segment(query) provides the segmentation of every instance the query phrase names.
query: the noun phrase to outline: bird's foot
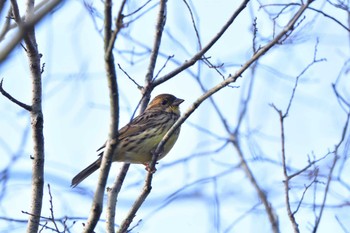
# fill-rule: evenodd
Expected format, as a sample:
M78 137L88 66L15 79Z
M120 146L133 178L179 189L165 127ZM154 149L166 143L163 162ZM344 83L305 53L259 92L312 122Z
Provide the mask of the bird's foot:
M145 167L145 170L151 173L154 173L158 170L154 167L153 169L151 168L149 163L144 163ZM158 164L158 162L155 163Z

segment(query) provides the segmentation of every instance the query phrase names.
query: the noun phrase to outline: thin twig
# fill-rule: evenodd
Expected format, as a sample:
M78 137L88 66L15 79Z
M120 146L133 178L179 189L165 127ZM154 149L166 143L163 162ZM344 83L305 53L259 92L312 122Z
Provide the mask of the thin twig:
M332 88L334 92L341 107L345 110L343 107L343 103L344 104L349 108L350 106L350 102L347 100L341 95L339 93L337 89L336 84L332 84Z
M296 208L293 212L293 214L292 212L293 216L298 212L304 199L305 195L307 191L317 180L317 176L316 175L310 184L306 186L306 184L304 190L298 204Z
M292 176L288 175L287 167L286 162L285 137L284 126L284 121L288 114L294 99L295 94L296 92L300 77L313 65L318 62L326 60L324 59L317 59L317 50L318 40L317 40L314 51L313 61L305 67L302 71L296 78L292 93L290 98L285 112L284 113L273 104L271 106L275 109L279 116L281 135L281 144L282 162L282 166L284 178L285 198L285 203L287 211L288 216L293 228L294 232L296 233L300 232L299 228L294 215L294 212L292 212L291 208L289 192L290 188L289 183L290 179L308 168L313 165L311 163L303 169L298 172L293 174Z
M286 119L287 114L283 114L281 110L277 109L274 105L272 105L273 107L277 112L279 116L280 123L281 137L281 144L282 162L282 166L284 178L284 185L285 199L285 203L287 211L288 216L291 223L294 231L295 233L299 233L300 231L294 215L291 209L289 192L290 190L289 182L289 178L287 170L286 161L285 139L284 122L285 117Z
M224 81L225 77L219 69L220 68L224 66L224 63L222 63L219 65L214 65L210 62L209 58L210 60L210 57L203 57L202 60L209 68L213 69L221 76Z
M193 27L195 31L196 36L199 50L203 49L202 48L202 46L200 38L198 29L196 25L193 13L189 4L186 0L183 0L183 1L185 4L190 14Z
M336 214L335 217L336 220L339 224L341 228L344 232L345 233L350 233L350 228L349 230L347 229L345 224L341 222L341 221Z
M314 50L314 54L313 59L301 72L296 78L295 82L289 102L283 117L286 117L288 114L292 104L296 91L299 81L300 77L312 66L317 63L322 62L327 60L325 58L317 59L317 49L319 41L318 39L317 39Z
M153 78L154 74L154 71L157 59L163 33L166 20L167 11L166 7L166 1L162 0L161 0L159 9L157 22L156 27L155 37L153 47L150 56L150 60L149 64L145 78L146 79L146 83L149 84Z
M288 180L290 180L295 177L299 175L307 170L312 166L319 162L320 161L324 159L332 153L327 153L327 154L320 158L316 160L316 159L312 161L309 161L309 164L303 168L288 176Z
M234 135L238 135L238 132L241 127L243 120L245 117L248 110L249 103L251 99L254 85L255 81L257 67L258 63L255 63L251 65L251 70L250 68L251 73L250 78L248 81L249 82L248 87L246 92L247 92L246 96L244 96L244 91L242 91L242 95L240 103L241 103L240 106L242 106L239 111L238 122L237 120L236 128L234 131ZM256 22L257 20L256 17L253 21L253 30L252 45L253 53L254 55L257 51L256 47L256 38L258 29L257 28L257 24ZM228 128L226 125L226 129L228 132Z
M249 1L250 0L244 0L241 4L225 24L221 30L217 33L209 43L191 58L189 59L179 67L165 75L165 76L159 78L153 82L154 87L168 80L186 69L194 64L203 57L203 56L222 36L231 25L238 16L245 8Z
M335 146L334 155L333 161L329 172L325 188L322 202L318 216L316 216L315 223L313 230L313 233L316 233L320 223L323 213L327 199L329 192L330 185L332 180L334 170L340 155L339 149L346 137L349 125L350 115L350 111L347 115L347 116L339 143Z
M147 4L148 6L148 2L149 3L153 0L149 0L141 6L139 8L132 12L124 16L124 17L128 17L135 14L145 7Z
M142 91L142 96L143 94L141 105L141 111L146 108L146 107L150 100L150 97L151 93L155 86L153 81L154 77L154 72L156 64L157 59L159 55L159 53L161 42L162 36L164 31L164 27L166 23L167 9L167 5L166 7L167 1L165 0L161 0L160 3L155 32L155 36L152 49L151 51L149 63L145 77L145 85L143 90Z
M0 84L0 93L12 102L16 104L21 107L30 112L31 110L32 112L32 107L29 105L23 103L19 101L13 97L7 92L3 89L3 79L1 79Z
M308 9L316 12L333 21L339 25L344 29L349 32L350 32L350 30L349 28L334 17L326 13L322 10L317 9L309 6ZM302 3L294 2L295 3L283 4L277 4L279 3L273 4L267 4L263 6L260 6L260 8L262 8L274 6L283 6L282 10L279 13L275 18L276 18L286 9L291 6L302 6ZM313 0L309 0L308 3L309 5Z
M144 88L136 82L127 72L123 69L119 63L118 62L118 66L121 71L136 85L139 90L141 90Z
M105 43L105 60L109 60L110 58L108 57L113 55L112 51L115 45L115 42L117 38L117 36L122 28L124 27L123 20L124 17L122 13L125 5L126 4L126 0L123 0L119 9L118 15L115 21L115 24L116 28L110 35L110 33L112 29L112 25L110 21L108 25L105 25L105 31L108 26L109 33L108 31L108 33L109 35L107 39L105 36L105 40L108 39ZM112 5L109 7L112 8ZM108 4L110 3L106 3L104 4Z
M54 215L53 205L53 201L52 201L53 199L51 191L50 184L48 184L49 201L50 206L51 220L52 221L57 232L60 232L56 223Z
M174 58L174 55L169 55L171 56L168 56L164 64L159 70L152 80L152 81L155 80L166 66L171 59Z

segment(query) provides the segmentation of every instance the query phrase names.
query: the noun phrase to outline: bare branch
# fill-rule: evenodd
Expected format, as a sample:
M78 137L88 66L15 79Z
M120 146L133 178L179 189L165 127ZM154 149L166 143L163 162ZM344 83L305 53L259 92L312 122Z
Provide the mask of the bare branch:
M150 99L150 94L154 87L152 80L154 77L154 72L156 64L157 59L159 55L159 50L164 29L165 23L166 23L167 11L166 1L165 0L161 0L157 19L155 35L153 47L151 51L149 63L145 77L145 85L143 90L142 91L143 99L141 103L141 111L143 111L146 107Z
M83 232L92 232L98 221L102 212L104 191L112 161L114 156L118 156L115 153L117 147L118 141L119 108L119 101L117 77L116 72L113 53L113 49L118 32L121 28L122 12L125 5L125 1L122 3L116 23L118 30L112 33L112 0L107 0L105 3L105 22L104 33L105 65L108 84L110 107L110 124L109 135L105 152L104 150L100 168L100 173L91 209L89 218L86 226ZM107 218L106 227L108 232L114 232L114 227L115 203L112 199L112 204L107 207Z
M126 163L124 163L115 181L111 187L107 189L108 194L107 207L107 222L106 220L107 228L107 232L115 232L114 227L115 211L117 199L123 183L128 171L130 164Z
M168 56L163 66L162 66L154 77L152 81L155 80L166 66L170 60L175 56L173 55L169 56Z
M287 210L288 216L291 223L294 231L295 233L299 233L300 231L298 225L298 224L295 219L294 215L291 209L289 192L290 188L289 183L289 178L287 170L286 161L285 139L284 122L285 117L286 119L287 114L283 114L281 110L278 110L273 104L273 108L278 112L280 122L281 136L281 142L282 162L282 166L284 178L285 179L284 181L285 203ZM289 103L291 103L293 97L291 97L291 99Z
M140 91L141 90L144 88L140 85L131 77L130 76L120 65L119 63L118 65L119 69L134 83Z
M4 61L8 55L20 42L27 34L30 29L44 18L50 12L64 0L51 0L46 3L45 6L41 7L39 11L34 14L34 12L30 15L26 15L25 19L27 20L20 25L18 25L19 29L19 30L13 37L9 43L5 46L4 47L0 53L0 63ZM13 2L17 2L15 1L10 1Z
M344 29L349 32L350 32L350 28L349 28L345 25L339 21L339 20L332 16L326 13L325 12L315 8L310 7L307 9L309 9L318 13L329 19L333 21L339 25Z
M347 31L350 31L350 29L345 25L339 21L339 20L332 16L326 13L322 10L317 9L309 6L308 9L312 11L314 11L335 22L336 23L340 26ZM282 10L277 14L276 18L279 17L280 14L289 7L292 6L302 6L302 4L297 2L292 2L294 3L284 4L277 4L279 3L273 4L268 4L260 7L275 6L283 6ZM310 0L312 1L307 1L309 2L308 4L312 3L315 0ZM329 1L326 2L328 2L331 4L333 4ZM349 10L347 9L343 9L347 11Z
M126 2L126 0L123 0L121 4L121 6L118 13L118 17L117 17L115 22L116 28L109 37L109 39L105 46L105 56L107 56L105 59L108 60L110 59L107 57L112 55L112 51L115 45L115 43L117 36L122 28L124 27L123 23L123 19L124 17L122 13ZM109 29L111 32L112 28L111 22L110 21ZM107 13L106 11L105 14ZM108 33L110 33L109 31Z
M149 4L147 3L149 3L153 0L148 0L148 1L144 3L144 4L134 11L124 16L124 17L128 17L135 14L141 10Z
M311 167L315 165L315 164L329 156L332 153L328 153L322 157L318 159L312 160L314 161L309 161L309 164L303 168L299 170L288 176L288 180L290 180L295 177L301 174L306 171Z
M327 60L325 58L317 59L317 48L319 41L317 40L315 45L314 54L313 60L308 64L296 78L294 87L293 88L291 96L289 100L289 102L283 117L286 117L288 114L291 107L298 84L300 77L312 66L317 63L322 62Z
M350 105L350 102L345 99L342 95L340 95L336 87L336 84L332 84L332 87L335 94L340 105L343 106L344 103L349 109ZM345 110L344 107L343 109Z
M53 199L51 192L50 184L48 184L49 199L50 207L51 219L57 232L60 232L57 225L55 220L53 207L53 203L52 199Z
M345 224L341 222L342 221L338 218L337 214L335 217L337 221L341 227L341 228L344 232L345 233L350 233L350 228L348 231Z
M257 193L259 198L262 202L264 206L268 216L272 229L273 232L276 233L280 232L279 229L278 221L278 217L275 212L271 204L268 200L267 196L260 186L259 185L252 171L248 165L247 161L246 161L238 141L234 139L235 135L231 135L233 138L232 142L235 148L238 153L241 163L241 165L249 180L252 185L255 189Z
M221 37L231 25L238 16L245 8L249 1L250 0L244 0L238 8L229 19L225 24L223 27L213 38L206 46L197 53L190 59L188 60L183 64L182 65L171 72L164 76L159 78L153 82L154 87L168 80L196 63L196 62L202 58L202 57Z
M11 7L8 12L5 21L4 25L0 33L0 42L4 39L7 33L10 29L11 25L12 13L12 7ZM6 3L3 0L0 4Z
M185 4L190 14L193 27L195 31L196 36L199 50L203 49L202 48L201 42L198 29L196 25L193 13L189 4L186 0L183 0L183 1Z
M320 223L323 213L329 192L330 187L333 175L334 170L338 160L340 156L339 154L340 152L339 151L340 147L345 139L348 130L350 117L350 111L347 115L340 141L339 142L335 147L333 160L328 176L324 192L324 194L322 202L318 216L316 216L315 224L313 229L313 233L316 233Z
M3 79L1 79L0 84L0 93L12 102L16 104L21 107L30 112L31 110L32 112L32 107L19 101L13 97L3 89Z
M287 211L288 216L293 228L294 232L296 233L300 232L299 228L294 216L294 212L292 212L291 208L289 192L290 190L289 182L291 178L304 171L314 164L315 160L303 169L293 174L292 176L288 175L286 160L285 140L284 121L288 114L294 98L300 77L313 65L318 62L326 60L324 59L317 59L317 50L318 40L315 46L313 59L311 63L306 66L303 70L296 78L292 93L287 106L285 113L283 113L281 109L280 111L274 104L270 105L275 109L279 116L281 135L281 146L282 162L282 166L284 178L285 198L285 203Z
M163 147L166 142L175 131L194 111L203 101L209 97L229 84L236 81L239 76L254 62L261 56L267 52L270 48L277 44L280 39L293 28L294 25L305 10L309 4L306 4L301 7L283 30L271 41L267 45L263 47L249 60L241 68L234 76L231 76L205 93L195 101L192 105L178 120L166 134L158 145L153 155L151 163L149 164L150 170L145 180L145 184L142 192L135 202L133 206L127 216L122 223L119 232L123 232L127 230L135 215L135 214L148 195L151 189L151 184L153 176L153 173L157 158L162 150ZM269 202L268 202L264 193L260 188L255 181L254 177L251 172L247 173L252 175L251 179L253 186L254 184L261 198L268 213L270 221L272 225L274 232L279 232L278 227L278 222L275 215L272 210ZM244 8L247 2L246 0L230 19L233 21ZM166 75L167 78L163 79L163 81L158 83L159 84L165 81L171 77ZM223 27L222 34L228 28ZM233 22L231 22L224 25L227 27ZM220 36L215 40L212 40L213 44ZM209 49L211 46L208 45L206 48ZM183 65L183 69L188 68ZM156 79L154 83L160 80ZM246 170L250 171L248 166ZM200 55L199 59L203 55Z
M156 28L156 35L154 41L153 48L151 53L150 60L146 76L145 77L145 87L143 90L143 95L141 105L141 113L145 110L150 98L150 94L153 88L150 84L152 83L153 76L160 45L163 32L166 21L166 4L167 0L161 0L160 3L157 21ZM155 166L153 165L148 173L145 180L145 184L143 190L140 195L135 201L132 207L129 212L125 218L122 222L118 231L120 233L126 232L130 225L136 213L140 207L147 197L151 190L151 184L153 176L153 172L150 171ZM124 165L122 172L127 171L129 165Z
M303 5L290 21L286 27L271 41L267 45L262 48L237 71L235 75L231 75L226 79L209 90L197 99L190 107L178 120L166 134L163 139L158 145L157 149L154 153L159 153L167 140L169 139L171 135L195 110L201 103L209 97L217 92L231 83L235 82L243 73L253 63L257 60L278 42L281 37L292 28L297 19L301 16L303 12L307 7L307 5Z
M34 12L34 1L28 0L25 7L26 9L26 17L24 22L20 18L17 1L13 0L11 2L12 9L19 28L25 28L25 30L20 30L21 34L19 41L23 37L25 42L28 61L32 83L32 102L30 114L31 115L32 135L33 142L32 167L32 183L31 204L31 208L27 228L28 233L38 231L42 206L44 182L44 163L45 159L44 150L43 120L42 103L42 94L41 71L40 59L41 55L38 50L34 27L35 23L45 15L39 14L33 18ZM0 52L0 61L2 61L13 48L7 47L1 54ZM15 42L14 46L17 44L16 37L13 41Z
M302 203L304 199L304 197L309 188L316 182L317 176L317 174L309 185L305 185L305 187L299 202L297 207L296 208L293 212L292 215L294 216L298 211L299 210Z

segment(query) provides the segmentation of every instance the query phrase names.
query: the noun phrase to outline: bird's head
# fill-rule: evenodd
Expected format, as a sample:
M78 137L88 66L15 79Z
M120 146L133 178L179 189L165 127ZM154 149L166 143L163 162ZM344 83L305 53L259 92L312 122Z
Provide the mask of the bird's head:
M185 100L177 98L176 97L170 94L162 94L157 96L151 101L146 110L152 109L153 110L159 110L177 114L178 115L180 115L179 105Z

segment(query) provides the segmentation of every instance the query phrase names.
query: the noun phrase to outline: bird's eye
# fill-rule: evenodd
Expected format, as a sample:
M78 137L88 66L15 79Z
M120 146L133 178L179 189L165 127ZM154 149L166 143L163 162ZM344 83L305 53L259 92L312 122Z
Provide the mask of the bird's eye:
M161 104L164 105L168 104L168 101L167 100L163 100Z

